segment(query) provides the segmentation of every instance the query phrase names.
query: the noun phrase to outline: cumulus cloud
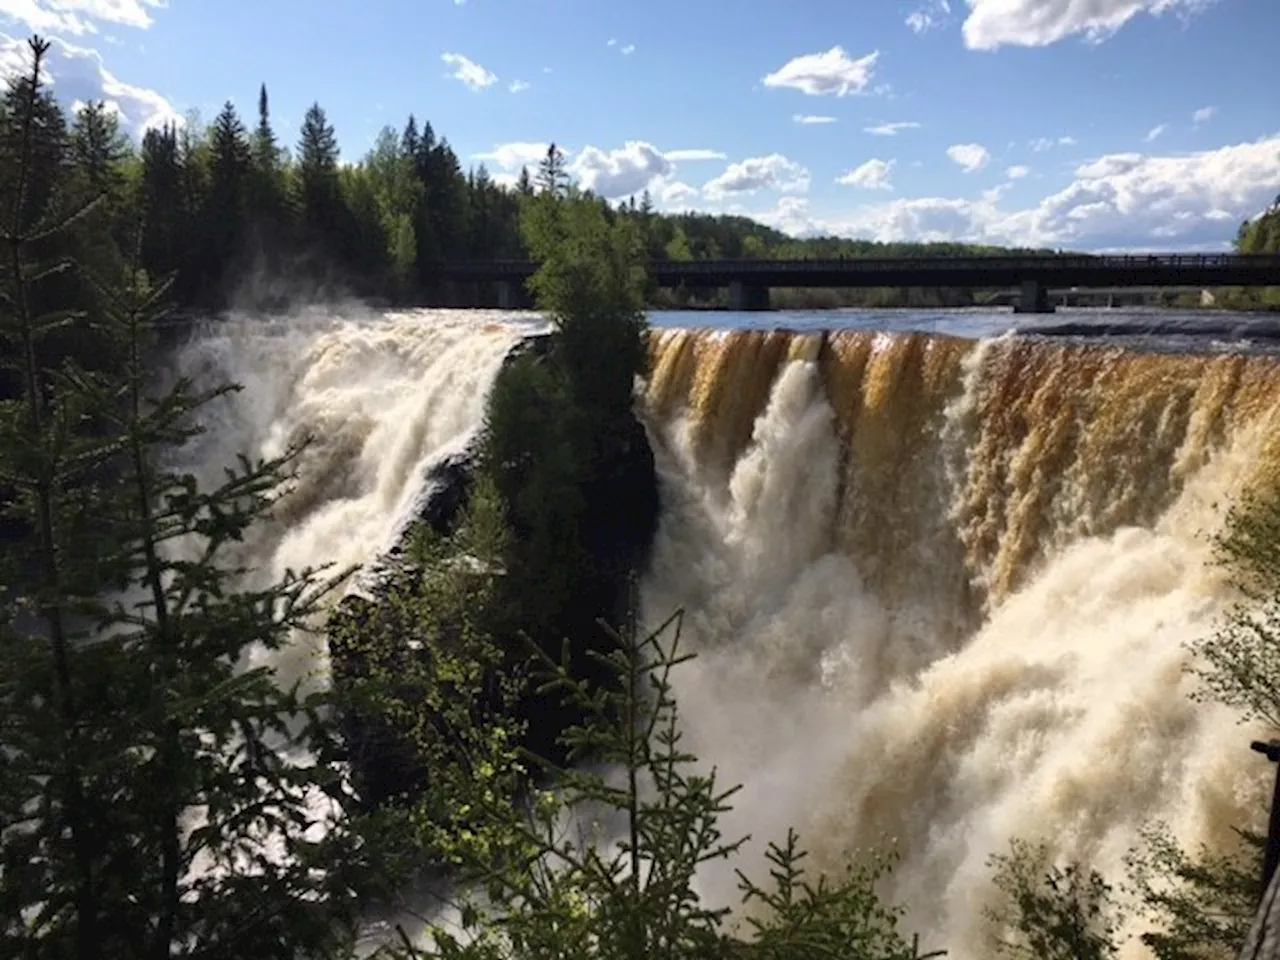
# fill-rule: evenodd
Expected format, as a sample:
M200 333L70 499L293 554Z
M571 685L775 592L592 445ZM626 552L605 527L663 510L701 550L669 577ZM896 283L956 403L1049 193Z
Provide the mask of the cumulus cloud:
M792 119L795 123L803 125L823 125L838 122L836 117L821 115L795 114Z
M692 209L691 203L699 197L699 189L689 184L678 181L670 181L662 185L659 195L659 199L665 208L675 210L685 210Z
M1030 207L1009 209L999 204L1004 194L990 191L977 200L939 197L905 198L861 207L839 217L817 216L803 198L794 197L758 217L794 235L833 234L889 241L952 241L1091 250L1116 249L1204 249L1225 246L1238 223L1261 212L1280 190L1280 136L1179 156L1151 156L1131 153L1103 156L1079 167L1071 184Z
M765 76L762 81L766 87L792 89L814 96L833 95L842 97L862 92L869 84L880 53L875 51L855 60L850 58L838 44L825 52L802 55L794 58L775 71Z
M581 185L607 199L616 199L640 193L673 173L673 164L663 153L650 144L640 141L629 141L620 149L606 151L592 146L585 147L571 165L571 171Z
M1192 14L1212 4L1216 0L968 0L970 10L962 29L965 45L974 50L994 50L1004 46L1040 47L1049 45L1074 35L1082 35L1091 42L1102 42L1137 16L1144 14L1158 16L1168 13Z
M1145 142L1152 142L1162 135L1167 129L1167 124L1162 123L1150 129L1144 137Z
M1026 178L1030 173L1030 167L1023 165L1014 165L1007 168L1005 172L1006 176L1009 180L1018 180Z
M499 145L489 152L472 155L477 159L487 163L495 164L500 168L507 171L516 171L525 166L535 166L546 157L551 144L544 142L533 142L517 141ZM571 150L560 147L561 152L567 157L573 154Z
M897 122L889 122L863 128L866 133L878 136L894 136L905 130L918 129L922 126L919 122L909 121L899 121Z
M101 55L97 51L68 43L52 36L46 60L45 78L60 102L74 110L77 103L102 100L109 109L120 117L124 130L137 137L147 129L169 123L181 124L182 118L176 107L159 92L124 82L105 68ZM30 61L26 39L0 34L0 79L27 72Z
M980 144L972 143L951 145L946 151L948 157L963 169L964 173L973 173L981 170L990 162L990 155L988 150Z
M1217 108L1213 106L1207 106L1194 111L1192 119L1194 124L1200 124L1206 122L1214 117L1217 112Z
M666 151L664 155L666 159L672 162L705 161L726 159L726 154L715 150L697 148Z
M511 82L508 87L509 92L514 94L522 92L529 89L530 85L528 82L518 79Z
M498 81L498 77L490 71L461 54L453 53L443 53L441 59L446 65L452 68L452 72L445 76L458 81L473 91L479 91L492 85Z
M862 189L891 190L890 173L895 164L894 160L884 160L872 158L868 160L856 168L847 172L838 178L836 182L842 185L857 187Z
M141 29L149 28L154 23L150 10L167 7L167 0L0 0L0 17L19 23L33 32L49 32L81 36L98 32L97 22Z
M627 44L620 48L620 53L625 56L629 55L634 52L636 48L634 44Z
M676 164L724 160L726 156L723 152L706 148L691 148L663 151L644 141L628 141L621 149L608 150L588 145L576 152L572 149L560 147L570 161L568 169L582 187L610 200L623 199L650 190L657 199L673 203L685 203L699 194L696 188L675 180ZM492 177L498 183L514 183L519 170L523 167L535 168L546 155L550 145L545 142L516 141L498 145L489 151L472 155L474 159L493 165L501 172Z
M779 154L775 153L764 157L749 158L729 165L724 172L704 185L703 192L708 198L719 199L733 195L753 194L762 189L772 189L787 192L802 192L808 189L810 178L807 168Z

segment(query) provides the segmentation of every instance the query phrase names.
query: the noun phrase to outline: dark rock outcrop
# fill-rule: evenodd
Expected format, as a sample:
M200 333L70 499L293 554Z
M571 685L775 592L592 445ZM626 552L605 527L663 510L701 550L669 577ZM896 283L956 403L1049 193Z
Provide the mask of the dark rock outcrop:
M660 511L655 461L644 426L633 416L613 436L587 483L580 487L584 503L580 539L587 558L570 600L533 638L558 659L562 638L571 638L571 666L578 676L592 684L608 682L586 652L609 650L613 640L599 622L621 623L629 609L632 575L646 566ZM349 702L344 711L344 731L352 764L365 802L374 807L393 797L414 794L425 782L426 771L420 769L403 736ZM435 462L423 478L423 494L412 517L445 536L453 531L468 503L483 437L477 437L466 449ZM525 746L536 754L561 764L565 758L557 740L566 727L582 718L555 695L530 696L517 707L530 728ZM378 600L378 563L371 577L373 598L348 596L335 611L335 626L346 627L346 635L392 637L401 632L392 609ZM367 669L359 645L330 641L335 687L341 697L344 686ZM545 357L551 338L537 335L521 343L508 358L504 371L520 356L530 351ZM526 623L505 623L497 639L513 653L522 647L514 634L528 629ZM418 651L396 649L395 656L409 658L425 655ZM403 550L403 540L388 551L392 556Z

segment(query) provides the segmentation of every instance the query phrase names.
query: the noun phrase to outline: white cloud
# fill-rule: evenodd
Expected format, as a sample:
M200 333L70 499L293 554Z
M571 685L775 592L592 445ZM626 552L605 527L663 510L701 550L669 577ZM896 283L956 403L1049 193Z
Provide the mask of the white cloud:
M1047 138L1043 137L1034 139L1029 141L1029 145L1034 152L1041 152L1052 148L1055 146L1068 146L1075 145L1077 142L1075 138L1069 135L1056 138Z
M988 191L979 201L939 197L906 198L860 207L840 217L817 217L803 198L785 198L776 209L756 216L795 235L830 233L889 241L925 241L938 240L1090 250L1117 249L1204 249L1224 246L1237 223L1262 211L1280 189L1280 136L1180 156L1109 155L1078 167L1073 183L1028 208L1008 209L999 205L1004 193Z
M836 123L837 119L836 117L821 115L794 114L792 119L795 123L803 125L822 125Z
M1030 173L1030 167L1023 165L1014 165L1007 168L1005 172L1006 176L1009 180L1018 180L1026 178Z
M780 154L775 153L764 157L749 158L729 165L724 172L704 185L703 192L708 198L717 199L736 194L752 194L762 189L772 189L788 192L802 192L808 189L810 178L806 168Z
M1217 112L1217 108L1213 106L1208 106L1195 110L1193 114L1193 123L1198 124L1206 122L1214 117Z
M506 171L516 171L525 166L535 166L546 157L550 144L543 142L512 142L499 145L489 152L473 155L475 159L494 164ZM573 152L561 146L560 151L568 158Z
M870 82L879 54L875 51L856 60L850 59L841 46L835 46L825 52L798 56L789 61L776 71L765 76L762 81L766 87L792 89L814 96L828 95L845 96L862 92Z
M445 75L460 82L473 91L479 91L492 85L497 82L498 77L490 71L461 54L453 53L443 53L441 59L446 65L453 68L453 72Z
M1145 142L1152 142L1162 135L1167 129L1167 124L1162 123L1150 129L1144 137Z
M99 32L95 21L142 29L146 29L154 23L150 10L167 7L167 0L0 0L0 17L20 23L31 31L61 33L79 36Z
M1081 34L1091 42L1102 42L1140 14L1157 16L1167 13L1190 15L1210 5L1216 0L968 0L970 10L962 29L965 44L969 49L994 50L1004 46L1040 47L1049 45L1073 35Z
M990 155L987 149L981 145L974 143L951 145L946 151L948 157L962 168L965 173L973 173L981 170L989 163Z
M919 122L911 121L900 121L898 122L889 122L863 128L866 133L878 136L894 136L905 130L918 129L922 126Z
M640 193L652 187L674 172L674 165L665 155L650 144L640 141L629 141L620 149L607 151L591 146L585 147L569 168L581 186L607 199L616 199Z
M620 48L620 53L625 56L629 55L634 52L636 48L634 44L628 44Z
M890 181L890 173L896 161L892 160L873 159L868 160L856 168L842 175L836 182L842 185L851 186L865 189L892 190L892 185Z
M686 149L667 151L663 154L668 161L676 162L723 160L727 155L722 152L708 149L696 148L694 149Z
M693 148L662 151L644 141L628 141L622 148L608 151L589 145L576 152L568 148L560 148L567 158L572 158L568 170L583 187L611 200L629 197L650 189L657 197L683 203L698 194L697 188L674 181L677 163L723 160L726 155L722 152L705 148ZM488 152L471 155L475 159L504 171L493 176L494 181L513 183L521 167L529 167L531 171L545 158L550 145L545 142L516 141L498 145Z
M690 209L690 205L699 195L699 189L689 184L678 181L672 181L663 183L659 196L662 205L668 209Z
M610 38L606 43L606 46L611 47L616 46L618 41L614 38Z
M123 82L105 68L100 54L94 50L70 44L52 36L46 60L46 80L61 103L70 107L93 100L105 101L121 118L124 129L137 137L149 128L169 123L182 124L182 117L176 107L159 92ZM27 72L30 62L27 41L0 33L0 79Z
M918 34L940 25L946 20L951 11L949 0L929 0L925 4L907 16L905 23L912 31Z
M518 79L511 82L508 87L509 92L514 94L522 92L530 88L530 83Z

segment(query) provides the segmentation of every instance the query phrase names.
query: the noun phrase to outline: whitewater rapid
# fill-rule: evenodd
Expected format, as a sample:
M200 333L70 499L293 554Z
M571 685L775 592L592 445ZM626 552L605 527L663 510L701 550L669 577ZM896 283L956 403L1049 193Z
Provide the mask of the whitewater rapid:
M1083 858L1115 880L1142 824L1163 818L1186 844L1226 845L1232 826L1257 826L1266 809L1266 770L1248 750L1250 735L1227 710L1191 703L1183 643L1206 636L1232 598L1210 561L1209 540L1225 502L1253 475L1274 426L1271 406L1234 417L1159 386L1135 437L1112 442L1084 437L1096 410L1045 433L1012 431L1004 447L992 440L1010 386L995 387L1015 350L1007 339L920 347L919 369L874 367L902 342L885 336L829 349L869 356L854 373L833 374L816 337L759 342L771 358L764 374L722 349L731 334L703 335L705 359L684 357L680 331L658 337L655 370L641 400L659 468L664 513L642 593L643 615L655 622L684 607L686 648L700 655L674 676L690 746L729 783L743 783L725 833L752 833L746 869L763 878L762 844L796 825L817 869L837 870L862 848L894 845L902 857L886 892L909 908L907 928L959 960L989 955L981 911L992 896L987 856L1006 851L1010 837L1044 840L1060 855ZM213 410L204 446L194 453L201 479L211 482L236 452L269 457L306 433L317 439L301 463L297 488L246 549L266 577L313 563L367 564L390 544L412 510L429 464L466 444L482 423L487 392L508 350L540 325L535 317L482 311L417 311L378 315L347 312L219 325L181 350L177 368L198 379L232 378L246 388ZM286 678L327 674L323 646L302 637L276 664ZM737 902L733 871L711 867L702 880L709 900ZM832 401L861 390L856 426ZM1033 365L1018 375L1033 392L1051 377ZM1067 443L1099 454L1086 464L1061 454Z

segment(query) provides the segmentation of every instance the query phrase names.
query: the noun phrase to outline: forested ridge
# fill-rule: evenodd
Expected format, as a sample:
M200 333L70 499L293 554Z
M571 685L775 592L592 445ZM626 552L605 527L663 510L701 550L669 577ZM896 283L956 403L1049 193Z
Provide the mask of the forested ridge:
M213 162L218 134L160 131L148 148L169 150L166 182L131 152L107 112L90 106L68 126L39 83L47 43L33 38L31 71L5 101L0 132L0 532L0 956L47 960L636 960L652 956L684 960L927 960L941 956L926 915L918 938L884 884L897 851L861 851L846 873L806 871L804 847L792 829L767 844L765 862L737 872L743 915L703 902L699 872L712 861L736 861L747 838L720 830L736 791L684 747L670 673L691 656L680 647L681 610L645 633L634 609L643 542L599 568L600 529L645 514L617 490L619 464L655 483L653 456L633 407L633 386L647 365L643 226L575 190L552 152L517 210L520 239L539 266L530 287L553 332L509 362L494 383L466 500L447 530L416 523L372 607L333 605L344 571L308 569L245 578L245 535L270 523L303 463L304 440L268 460L240 456L208 485L182 469L212 402L237 385L202 390L183 378L160 390L147 351L171 291L158 263L170 255L188 297L211 296L259 251L292 241L319 275L417 279L417 234L407 213L373 221L403 256L363 275L353 267L359 218L345 197L373 174L333 162L286 164L268 130L228 138L238 180ZM1258 903L1260 837L1244 831L1234 851L1182 850L1166 825L1153 822L1127 858L1124 890L1029 839L990 859L995 895L984 910L992 957L1107 960L1120 956L1125 918L1142 917L1141 940L1157 960L1226 960L1237 955ZM1270 484L1239 499L1216 543L1225 572L1249 599L1189 649L1202 700L1277 729L1274 611L1280 603L1280 495ZM347 722L354 713L392 727L420 781L371 802ZM317 629L325 633L335 683L318 689L274 672L271 659ZM603 585L592 577L628 584L614 615L585 628L566 613ZM556 709L558 753L538 754L536 704ZM370 942L370 919L426 910L422 931L399 926ZM318 109L307 126L318 154L337 158ZM158 182L190 205L150 212ZM454 882L406 904L402 897L445 873ZM624 823L620 843L597 831L609 816ZM214 215L230 209L234 234ZM657 522L654 495L643 532Z
M230 101L207 126L193 113L184 124L148 130L137 144L124 133L115 114L101 102L88 103L68 117L49 90L41 92L33 146L40 160L29 203L38 208L53 195L72 196L104 189L108 198L98 214L72 231L74 240L103 263L117 261L141 223L141 264L150 275L175 275L171 297L179 307L215 309L231 305L269 306L301 295L350 294L397 303L439 303L438 267L448 261L528 257L518 224L519 198L536 189L527 168L511 188L497 182L483 164L467 169L445 136L411 115L402 129L384 128L369 151L355 163L342 159L337 132L318 103L307 110L296 144L286 146L275 131L266 86L259 89L256 119L243 119ZM951 255L1000 252L1000 248L953 244L879 243L830 237L800 240L742 216L658 213L647 194L607 212L636 222L650 260ZM20 84L0 104L0 120L11 147L16 133L11 122ZM11 164L5 163L0 186L12 181Z
M124 132L116 115L103 102L90 102L68 116L49 90L41 91L32 145L39 162L27 202L35 210L55 195L65 199L97 190L108 194L98 213L70 231L77 252L104 267L118 262L141 228L140 263L150 275L175 277L171 297L178 308L271 307L302 298L351 295L393 303L425 305L443 303L438 271L449 261L528 257L518 224L520 197L536 190L528 168L510 188L495 180L483 164L467 169L445 136L411 115L401 130L384 126L371 149L355 163L342 158L337 132L318 103L306 110L296 144L286 145L275 131L266 85L260 86L255 118L243 118L230 101L208 125L193 112L185 123L148 130L137 143ZM648 193L613 207L600 200L610 218L625 217L636 223L650 261L755 258L948 256L1003 253L1006 248L955 243L889 243L833 237L798 239L743 216L657 212ZM967 305L976 301L971 291L809 290L775 292L775 306ZM1274 208L1241 228L1237 248L1254 252L1280 249L1280 213ZM12 184L13 110L22 90L20 82L0 102L0 134L8 145L0 173L0 189ZM657 306L690 303L684 291L650 291Z

